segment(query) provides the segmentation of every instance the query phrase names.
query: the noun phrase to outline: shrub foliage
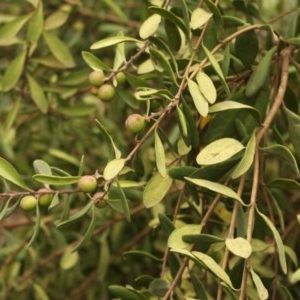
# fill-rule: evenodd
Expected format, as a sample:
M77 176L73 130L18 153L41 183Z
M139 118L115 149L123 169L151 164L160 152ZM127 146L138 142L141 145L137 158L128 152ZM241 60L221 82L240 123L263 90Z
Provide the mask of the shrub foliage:
M300 119L299 115L300 35L299 10L293 1L277 2L236 0L230 1L161 1L121 1L39 0L13 1L3 0L0 5L0 138L0 175L1 179L0 208L0 299L163 299L295 299L300 297L299 238L300 207L299 200Z

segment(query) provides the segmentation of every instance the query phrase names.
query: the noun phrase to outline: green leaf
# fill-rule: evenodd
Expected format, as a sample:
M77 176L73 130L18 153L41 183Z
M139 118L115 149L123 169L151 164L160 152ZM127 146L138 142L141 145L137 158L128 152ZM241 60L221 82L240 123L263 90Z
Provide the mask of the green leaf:
M116 181L117 185L117 190L121 201L123 212L127 220L128 221L130 222L131 217L130 213L130 209L129 206L128 201L125 194L118 181L118 180Z
M27 21L31 18L32 14L28 14L28 15L18 17L11 21L7 23L3 26L0 29L0 41L7 40L14 38L23 27Z
M93 105L77 105L73 107L60 107L58 108L59 112L66 116L71 117L80 117L89 116L94 112L96 111L96 107Z
M274 237L276 243L279 260L280 265L283 272L285 275L287 272L287 266L285 252L283 243L279 233L278 232L276 228L269 218L262 213L257 209L257 213L259 214L271 231Z
M67 21L69 17L69 11L66 11L59 8L60 9L58 9L49 15L48 16L45 21L44 24L44 30L49 31L47 30L52 30L60 27L64 25Z
M104 39L103 39L92 44L90 48L91 49L95 50L96 49L100 49L111 46L116 45L120 43L128 42L141 43L139 40L129 37L117 36L115 37L111 37Z
M26 246L27 248L31 246L33 244L37 237L40 229L41 223L41 218L39 205L36 205L36 215L34 227L33 232L33 234L30 240Z
M189 39L189 34L190 34L189 30L181 18L177 17L174 13L169 10L163 8L157 7L151 6L153 7L149 7L149 10L150 12L158 14L164 18L167 19L174 24L174 25L179 27L188 39Z
M27 32L26 38L27 40L30 44L34 44L37 42L41 35L43 30L43 5L42 1L39 1L35 11L29 22Z
M228 96L230 93L230 91L224 76L222 71L219 65L219 64L211 52L202 44L202 46L205 52L207 57L210 62L216 73L220 79L222 83L226 93Z
M300 133L299 129L300 125L300 117L296 114L290 110L286 107L284 107L284 112L285 110L288 121L289 134L291 142L293 146L298 157L299 159L300 157Z
M236 38L235 47L236 56L239 58L246 68L250 68L254 63L256 57L259 50L259 44L258 40L257 35L254 30L250 30L252 31L247 31Z
M73 268L78 262L80 257L78 251L73 251L72 247L71 246L67 246L69 247L66 247L65 251L60 260L59 264L61 269L64 270L69 270Z
M26 190L29 190L29 188L25 183L18 172L17 171L9 162L4 159L0 157L0 176L1 176L7 180L20 187Z
M81 53L84 60L89 66L90 67L94 70L102 70L109 71L110 69L108 66L93 54L87 51L82 51Z
M143 192L143 202L146 208L149 208L159 203L164 197L167 193L172 184L172 178L167 175L164 177L159 173L155 173L147 183L145 188Z
M75 63L71 53L67 45L60 39L54 34L50 32L44 31L43 36L51 52L54 56L55 58L59 60L61 64L62 64L67 68L71 68L75 66Z
M159 221L160 225L167 235L170 235L175 228L174 224L173 223L165 214L159 213L158 216Z
M104 179L106 180L110 180L116 177L124 167L126 162L126 159L122 158L117 158L108 162L108 163L104 169L103 174Z
M94 204L91 200L86 206L77 212L69 218L58 223L56 225L57 228L61 228L62 227L70 224L77 221L87 214L91 209L94 205Z
M173 230L168 239L168 246L169 248L180 249L188 249L191 245L191 243L189 243L183 240L183 236L188 235L195 235L200 233L201 229L201 227L197 224L187 224L177 229Z
M262 59L260 61L256 68L251 75L249 80L247 84L245 93L247 97L250 97L256 94L263 86L266 81L270 71L270 68L273 56L276 51L276 47L275 47L266 52L266 53Z
M215 87L210 77L203 72L201 70L199 73L198 71L196 78L200 91L207 101L211 104L212 104L216 101L217 97L217 92Z
M3 92L7 92L9 91L16 86L19 79L23 71L26 55L26 51L24 48L12 61L5 71L2 81L2 90Z
M260 148L260 151L276 156L279 160L283 162L292 169L297 177L299 177L300 176L299 169L297 163L297 162L294 156L288 148L284 146L277 144L273 145L271 145L266 147Z
M252 277L252 279L256 288L259 297L260 298L258 299L265 300L269 298L269 294L267 289L265 287L262 281L258 275L254 272L253 268L250 268L250 272Z
M51 175L37 174L32 176L35 181L45 184L56 185L68 185L72 184L77 183L81 176L57 176Z
M37 283L33 283L34 299L43 300L50 300L50 299L47 294L45 290L38 284Z
M154 14L149 17L142 23L140 28L139 31L139 35L142 39L146 39L152 35L156 32L161 22L161 16L157 14Z
M245 239L240 237L236 238L233 239L229 238L228 237L225 241L225 244L228 250L237 256L241 257L246 259L247 258L251 255L252 251L252 247L250 243Z
M156 163L157 169L161 176L164 177L166 176L166 168L165 153L163 144L158 134L157 129L154 134L155 142L155 151Z
M104 126L97 120L96 121L96 122L105 140L106 144L108 148L109 159L110 158L119 158L121 157L121 153L119 149L116 147L114 142L112 138L109 134Z
M239 152L244 149L244 146L238 141L232 138L223 138L215 141L211 143L202 149L199 153L196 158L197 163L200 165L209 165L219 163L226 160L230 158Z
M182 237L183 241L189 243L208 244L224 242L224 239L213 235L205 234L196 234L188 233Z
M108 288L110 292L113 296L117 297L123 300L145 300L147 299L134 290L122 286L116 285L110 285Z
M52 175L51 167L49 166L47 162L46 162L42 160L38 159L33 162L33 165L35 172L40 174L47 175Z
M246 147L246 149L244 155L242 159L238 164L231 175L233 179L235 179L239 177L245 173L249 170L253 163L255 153L256 143L256 139L255 134L253 134L250 139Z
M156 278L150 283L149 288L150 293L154 296L158 297L162 297L168 292L170 285L170 284L167 280L159 278Z
M294 284L300 281L300 268L298 269L294 272L292 274L290 278L291 283Z
M43 90L37 81L32 77L28 74L27 75L27 79L29 84L29 88L31 96L35 103L42 113L47 113L48 109L48 102Z
M195 106L198 112L201 116L206 117L208 114L208 110L209 108L208 103L200 91L198 84L192 80L191 80L188 78L187 77L188 88L193 100Z
M206 294L207 290L204 285L202 281L199 277L197 273L196 276L194 273L190 272L191 279L195 292L197 298L195 299L208 300L208 298Z
M138 260L141 257L151 258L149 259L156 261L161 262L164 260L146 251L134 250L129 250L131 251L127 251L121 254L125 256L127 255L131 255L137 258Z
M6 201L4 207L1 206L0 217L0 221L1 221L9 216L16 210L19 205L19 201L15 201L16 202L12 205L10 205L12 201L14 201L14 199L12 197L7 200Z
M267 186L271 188L277 188L285 190L300 190L300 183L296 181L291 179L281 178L276 178L268 183Z
M209 107L209 113L214 113L222 111L231 110L236 110L245 109L249 110L252 115L256 120L259 124L261 120L261 117L259 111L251 106L247 105L234 101L229 100L225 100L225 101L220 102L213 105Z
M215 260L209 256L203 253L197 251L193 251L191 252L187 250L183 249L171 249L171 251L176 252L185 256L189 257L201 266L206 268L218 278L231 288L232 290L236 290L233 286L229 276L227 274L222 268L219 264L217 264Z
M188 133L188 128L185 116L184 114L178 105L176 105L176 110L178 115L180 127L183 135L185 136L183 137L187 137Z
M72 250L72 252L76 251L77 250L86 244L87 241L89 240L93 233L95 228L96 222L97 220L95 211L96 209L94 205L91 208L91 218L90 223L82 239L76 244Z
M191 20L190 25L191 29L197 29L201 27L209 21L212 16L212 13L210 13L201 8L197 7L196 9L192 11Z
M239 195L231 189L219 183L213 182L207 180L190 178L189 177L185 177L186 180L200 187L210 190L228 197L234 199L238 201L243 205L245 205L245 203L244 203Z

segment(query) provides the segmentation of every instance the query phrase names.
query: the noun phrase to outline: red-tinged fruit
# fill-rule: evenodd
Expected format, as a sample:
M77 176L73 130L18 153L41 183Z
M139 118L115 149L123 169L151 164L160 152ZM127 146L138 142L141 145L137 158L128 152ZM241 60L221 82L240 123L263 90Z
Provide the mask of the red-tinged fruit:
M99 88L98 93L99 99L105 102L109 102L112 101L115 95L115 88L110 84L104 84Z
M95 190L97 186L97 179L93 176L89 175L85 175L80 178L78 182L78 187L81 191L86 193L90 193L94 191L96 191Z
M132 114L128 116L126 120L125 125L128 130L133 133L137 133L141 131L145 126L145 119L142 115L138 114Z

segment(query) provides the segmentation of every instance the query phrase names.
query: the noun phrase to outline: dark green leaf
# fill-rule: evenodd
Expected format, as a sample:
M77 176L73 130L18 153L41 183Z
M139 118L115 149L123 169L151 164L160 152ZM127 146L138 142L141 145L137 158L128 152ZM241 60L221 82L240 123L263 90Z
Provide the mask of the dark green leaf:
M134 290L122 286L116 285L110 285L108 288L112 295L116 297L118 297L123 300L145 300L147 299Z
M130 210L129 206L128 201L125 194L118 181L117 179L116 184L117 182L117 188L119 196L121 201L123 212L128 222L131 218Z

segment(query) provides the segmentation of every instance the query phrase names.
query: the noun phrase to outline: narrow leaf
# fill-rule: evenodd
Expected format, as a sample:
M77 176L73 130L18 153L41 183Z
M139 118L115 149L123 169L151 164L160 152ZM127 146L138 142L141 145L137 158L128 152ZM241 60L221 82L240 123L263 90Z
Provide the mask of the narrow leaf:
M118 36L114 37L110 37L96 42L91 45L90 49L96 50L94 49L99 49L115 45L120 43L129 42L140 43L140 41L136 39L129 37Z
M230 91L224 76L222 71L219 65L219 64L211 52L202 44L202 46L205 52L207 57L210 62L216 73L220 79L222 83L226 93L228 96L230 93Z
M217 92L215 87L211 79L208 75L203 72L199 71L201 72L198 72L196 78L200 91L208 102L211 104L212 104L216 101L217 97Z
M39 205L36 205L36 215L34 227L33 232L33 234L30 240L26 246L26 247L30 247L36 239L38 235L40 228L41 218Z
M46 42L51 52L54 56L56 58L67 68L71 68L75 66L75 63L71 53L67 45L54 34L50 32L46 31L44 31L43 35Z
M93 54L87 51L82 51L81 53L84 60L93 70L104 70L109 71L110 69L108 66Z
M204 117L208 115L208 110L209 108L208 103L204 97L201 93L199 87L196 82L193 81L188 78L187 80L189 91L191 95L195 106L199 114Z
M186 120L184 114L181 109L177 104L176 107L176 108L179 120L181 131L182 129L182 135L183 133L184 137L187 137L188 133L188 129Z
M26 190L29 190L29 188L25 183L17 171L9 162L4 159L0 157L0 176L20 187Z
M28 25L26 40L31 44L35 44L37 42L41 35L43 30L43 5L42 1L39 1L33 16L31 18Z
M48 110L48 102L45 95L43 90L37 81L32 77L28 74L27 75L27 79L29 84L29 88L31 96L35 103L42 113L46 113Z
M104 170L103 175L104 179L106 180L110 180L117 176L123 168L126 162L126 159L122 158L117 158L110 161L109 161Z
M77 183L81 176L61 176L47 175L37 174L32 176L35 181L45 184L56 185L68 185L72 184Z
M239 195L231 189L226 186L222 185L222 184L206 180L201 179L197 179L193 178L185 177L186 180L200 187L210 190L228 197L234 199L238 201L243 205L245 205L245 203L244 203Z
M256 139L255 134L253 134L248 143L243 157L234 170L232 174L232 178L235 179L239 177L245 173L249 170L252 164L254 159L256 143Z
M156 32L161 22L161 16L157 14L153 14L144 21L141 26L139 30L139 35L142 39L146 39L152 35Z
M240 237L232 239L228 238L225 240L225 244L228 250L234 254L238 256L246 259L247 258L251 255L252 251L252 247L250 243L245 239Z
M245 147L239 141L232 138L223 138L215 141L211 143L204 148L200 151L196 158L197 163L200 165L209 165L219 163L228 159L236 154L241 151Z
M165 152L164 147L162 142L156 130L154 134L155 140L155 149L156 165L159 173L164 177L166 176L166 169Z
M190 25L191 29L196 29L201 27L208 22L211 17L212 17L212 13L210 13L201 8L198 7L192 12Z
M117 185L117 189L121 202L123 210L123 212L127 220L128 221L130 222L131 217L130 213L130 209L129 206L128 201L125 194L118 181L117 179L116 181Z
M7 68L4 74L2 81L2 91L7 92L9 91L16 86L19 79L22 73L25 61L26 53L25 49L23 49L15 58Z
M258 293L259 299L264 300L265 300L269 298L269 294L267 289L265 287L259 276L254 272L253 268L250 268L250 272L255 286Z
M167 175L164 177L159 173L155 173L152 177L148 182L143 192L143 202L145 206L145 207L149 208L159 203L164 197L167 193L172 184L172 178Z
M276 228L269 218L262 213L257 209L257 213L259 214L271 231L274 237L276 243L279 260L280 265L283 272L285 275L287 272L287 267L286 258L285 254L284 245L280 236Z

